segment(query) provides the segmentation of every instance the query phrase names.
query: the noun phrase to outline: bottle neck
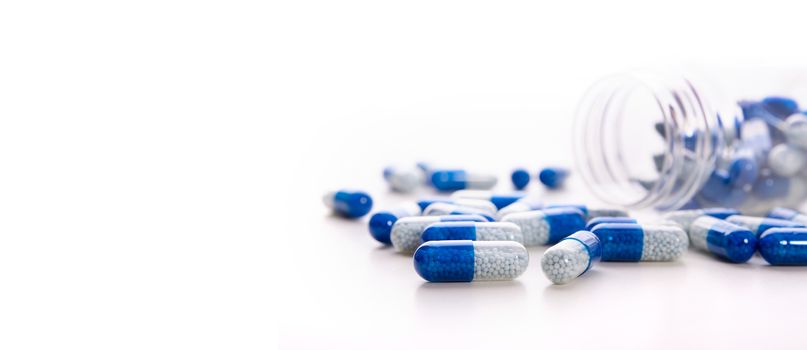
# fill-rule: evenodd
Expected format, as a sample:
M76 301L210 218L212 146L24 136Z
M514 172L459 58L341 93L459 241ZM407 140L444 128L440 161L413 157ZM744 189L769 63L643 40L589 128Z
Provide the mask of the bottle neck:
M700 85L696 85L682 74L665 74L638 72L610 77L599 82L588 91L577 112L575 131L575 153L578 171L590 189L601 199L609 203L632 209L652 207L661 210L672 210L684 206L694 197L714 169L719 154L727 149L726 145L739 137L739 108Z

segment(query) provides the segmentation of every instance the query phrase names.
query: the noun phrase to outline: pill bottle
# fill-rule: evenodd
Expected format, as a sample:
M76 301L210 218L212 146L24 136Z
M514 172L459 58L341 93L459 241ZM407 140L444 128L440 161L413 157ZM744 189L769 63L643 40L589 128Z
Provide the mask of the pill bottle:
M662 70L628 72L605 78L594 84L582 98L575 118L574 139L575 160L578 172L592 192L605 202L631 209L654 208L662 211L704 207L733 207L750 214L761 214L775 206L798 207L807 197L807 117L798 107L798 101L807 104L807 70L763 70L693 71L678 68Z

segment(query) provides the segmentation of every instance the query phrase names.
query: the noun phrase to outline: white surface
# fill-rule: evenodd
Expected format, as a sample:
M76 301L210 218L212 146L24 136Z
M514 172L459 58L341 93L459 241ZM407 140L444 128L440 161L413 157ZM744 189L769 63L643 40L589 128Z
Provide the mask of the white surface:
M361 349L505 345L522 348L636 348L690 345L715 348L756 346L759 340L798 349L804 308L800 302L807 285L802 269L727 265L691 251L676 265L603 264L565 288L550 287L536 265L542 248L532 249L533 262L522 279L510 284L429 285L417 278L408 259L378 246L369 236L365 223L329 218L319 198L326 189L352 185L373 191L380 210L404 199L384 192L381 166L423 159L504 173L512 167L567 163L571 111L584 88L599 76L632 67L691 61L736 67L748 62L768 66L805 61L803 5L774 1L758 3L679 1L674 4L639 1L586 2L348 1L143 1L133 2L71 1L4 1L0 8L0 349L159 349L336 348ZM571 193L568 200L583 200L586 195Z

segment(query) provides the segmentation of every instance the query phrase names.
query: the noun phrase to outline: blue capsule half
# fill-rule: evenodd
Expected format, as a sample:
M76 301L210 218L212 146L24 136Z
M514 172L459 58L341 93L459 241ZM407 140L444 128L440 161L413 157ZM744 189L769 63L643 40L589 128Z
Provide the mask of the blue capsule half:
M763 99L761 102L762 107L768 112L774 116L781 119L785 118L789 116L798 112L799 108L798 103L794 99L786 97L776 96L771 96Z
M542 169L539 173L539 180L547 187L551 189L556 189L562 187L565 181L569 174L569 170L565 168L555 167L549 167Z
M633 218L629 217L597 217L588 221L585 230L590 231L595 227L600 224L607 223L615 223L632 224L636 224L637 220Z
M374 239L384 244L388 245L392 244L390 236L394 224L401 218L420 215L421 211L420 207L414 204L408 204L395 209L376 212L371 216L368 224L371 235Z
M807 265L807 229L803 228L774 228L763 233L759 241L759 251L763 258L771 265L797 265L802 266Z
M524 189L530 183L531 177L528 171L522 168L513 170L511 174L511 180L515 189L520 190Z
M372 208L373 202L371 197L366 193L361 191L343 190L329 192L323 197L323 201L327 207L331 208L338 215L348 218L356 218L361 217L369 213Z

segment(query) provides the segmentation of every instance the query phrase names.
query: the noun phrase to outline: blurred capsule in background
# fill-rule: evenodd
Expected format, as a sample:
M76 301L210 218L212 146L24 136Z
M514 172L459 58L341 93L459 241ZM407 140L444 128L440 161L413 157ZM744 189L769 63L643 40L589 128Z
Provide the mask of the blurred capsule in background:
M531 179L531 177L527 169L519 168L512 171L511 176L511 180L513 185L516 190L522 190L527 187Z
M564 183L569 174L569 170L565 168L557 167L546 167L539 172L538 177L541 182L549 189L557 189L563 186Z
M807 160L807 155L800 149L795 146L783 143L773 147L768 155L768 165L774 174L785 177L793 176L799 173L804 167Z
M628 216L628 213L626 211L618 209L602 208L589 208L584 204L570 204L556 203L554 204L547 204L544 208L565 208L569 207L578 209L584 214L584 218L589 219L599 217L621 217Z
M484 241L514 241L519 243L523 243L523 236L519 227L512 223L498 222L442 222L429 225L424 230L421 236L423 242L439 240L461 240Z
M758 237L767 230L773 228L804 228L805 225L797 222L780 219L736 215L732 215L725 219L728 222L749 229Z
M807 115L799 113L787 117L784 131L786 136L787 142L792 145L799 147L803 149L807 149Z
M627 262L650 261L673 261L678 259L687 249L689 242L687 235L680 227L660 225L645 225L621 223L605 223L595 226L592 231L600 240L603 261L620 261Z
M568 207L563 208L549 208L540 210L509 214L500 221L505 222L510 222L518 225L524 236L524 242L526 246L531 246L553 244L558 242L569 235L585 228L585 220L582 212L576 208Z
M633 218L624 216L617 217L597 217L589 220L586 226L585 230L590 231L599 224L610 223L637 224L637 220Z
M425 216L459 215L479 215L484 217L489 221L496 221L489 211L480 208L464 206L453 204L436 202L430 205L421 213Z
M730 208L706 208L702 209L680 210L667 213L662 216L662 220L671 222L676 224L686 231L689 230L691 223L701 216L711 216L720 219L724 219L733 215L741 215L738 210Z
M544 208L544 204L541 200L524 197L513 203L503 208L498 211L497 216L500 219L509 214L520 212L524 212L534 210L538 210Z
M476 199L454 199L442 197L435 198L428 198L422 199L417 202L424 213L429 206L435 203L441 203L450 204L462 207L467 207L479 209L489 216L495 216L497 209L495 205L489 201ZM431 214L423 214L427 216ZM449 215L447 214L439 214L442 215Z
M526 270L529 260L529 255L524 246L516 242L508 241L482 241L454 240L452 241L435 241L427 242L417 248L413 258L415 271L425 280L431 282L461 282L484 281L502 281L515 279Z
M371 197L366 192L351 190L339 190L326 193L323 197L323 202L327 207L332 209L334 213L346 218L358 218L367 214L372 208L373 202Z
M493 175L478 173L474 173L463 170L454 169L450 170L440 169L442 170L432 170L431 175L431 181L433 186L440 191L453 191L465 189L491 189L497 184L497 178Z
M745 263L752 257L756 250L757 240L756 235L748 229L711 216L701 216L690 225L689 234L692 245L698 249L711 253L730 262L737 263Z
M764 232L759 239L759 250L762 258L772 265L795 265L800 266L807 265L807 229L803 228L773 228Z
M505 207L525 197L525 193L512 193L508 194L502 193L498 194L487 190L461 190L454 192L450 197L457 200L462 199L471 199L482 200L490 202L496 206L497 210Z
M400 219L406 217L417 216L421 214L421 209L416 203L407 203L394 209L381 211L374 213L370 218L368 226L369 226L369 230L373 238L382 243L388 245L392 244L390 237L393 225Z
M768 213L767 217L770 218L788 220L807 225L807 216L795 210L786 208L774 208Z
M393 246L398 252L407 253L413 252L422 242L422 232L431 224L443 222L487 222L487 219L478 215L449 215L447 216L428 216L408 217L399 219L393 226L390 237Z
M422 172L418 169L414 168L405 168L388 166L383 169L383 177L393 191L404 193L410 193L417 189L423 182Z
M797 102L791 98L778 96L770 96L763 99L761 102L763 108L772 115L780 119L786 118L798 112L800 110Z
M600 240L593 233L586 231L579 231L561 240L560 242L546 250L541 259L541 267L544 274L553 284L565 284L582 275L590 269L601 257L601 247Z

